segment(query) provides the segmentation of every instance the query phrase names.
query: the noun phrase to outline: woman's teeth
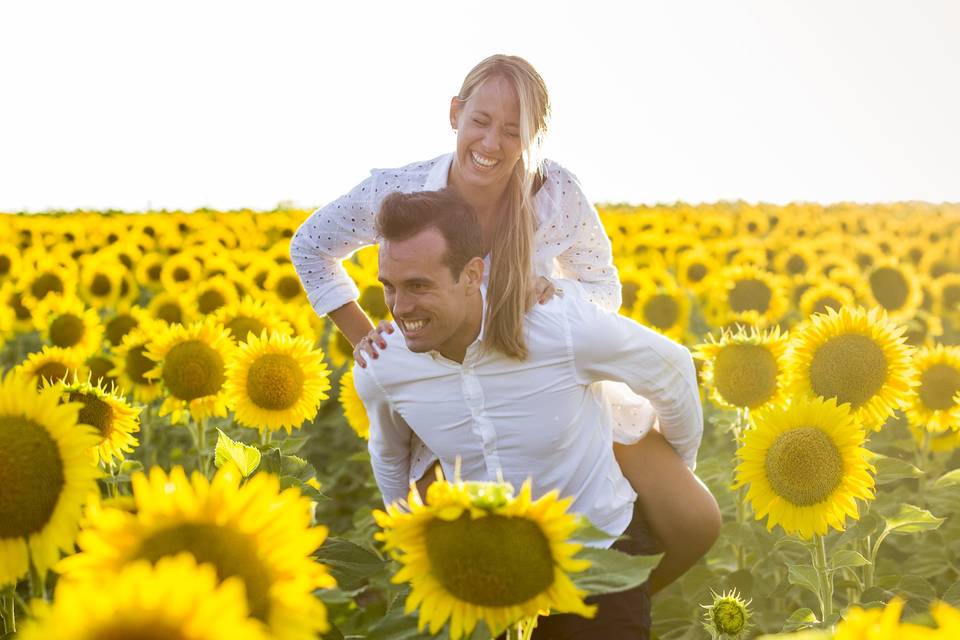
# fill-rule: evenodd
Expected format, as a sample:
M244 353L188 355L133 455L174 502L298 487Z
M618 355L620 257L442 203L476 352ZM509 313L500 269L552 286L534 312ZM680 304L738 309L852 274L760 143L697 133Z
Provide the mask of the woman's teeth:
M415 321L403 321L404 330L414 332L420 330L425 324L427 320L419 320Z
M477 164L483 167L488 168L492 167L498 164L499 161L497 160L484 157L475 152L471 152L472 160Z

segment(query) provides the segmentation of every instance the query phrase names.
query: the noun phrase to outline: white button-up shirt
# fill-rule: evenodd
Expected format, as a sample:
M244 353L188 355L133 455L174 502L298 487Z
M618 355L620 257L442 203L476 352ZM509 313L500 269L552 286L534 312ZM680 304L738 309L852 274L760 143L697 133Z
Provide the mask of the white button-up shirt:
M528 358L522 362L482 348L482 335L468 347L462 365L435 353L415 353L407 350L401 331L385 336L389 347L366 368L354 367L355 383L371 422L369 448L374 474L386 505L406 497L409 487L408 477L411 453L411 437L414 433L437 455L447 478L453 478L457 458L461 458L460 477L464 480L495 481L501 477L518 488L529 476L535 498L554 489L574 499L570 510L585 515L597 527L615 537L627 529L636 495L613 457L611 416L592 383L607 380L621 381L650 400L667 432L683 435L695 452L702 436L703 418L693 361L687 348L629 319L574 297L555 297L545 305L534 305L525 318Z

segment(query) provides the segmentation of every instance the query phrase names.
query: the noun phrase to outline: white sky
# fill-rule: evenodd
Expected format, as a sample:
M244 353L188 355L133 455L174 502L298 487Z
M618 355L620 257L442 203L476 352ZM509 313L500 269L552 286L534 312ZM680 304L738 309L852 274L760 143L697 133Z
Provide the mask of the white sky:
M57 208L269 208L284 200L308 208L326 203L364 178L371 167L393 167L453 150L446 109L468 69L495 51L523 55L538 68L550 88L554 112L546 153L578 174L588 196L595 201L700 202L740 198L751 201L960 201L960 3L956 0L706 0L542 2L458 1L324 2L87 1L13 0L0 3L0 212Z

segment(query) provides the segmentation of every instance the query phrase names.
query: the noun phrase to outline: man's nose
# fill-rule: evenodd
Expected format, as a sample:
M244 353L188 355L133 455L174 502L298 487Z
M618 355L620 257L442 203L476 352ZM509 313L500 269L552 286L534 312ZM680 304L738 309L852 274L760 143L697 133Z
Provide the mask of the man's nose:
M392 312L395 317L399 317L412 310L413 306L411 297L400 292L396 292L393 297L393 307Z

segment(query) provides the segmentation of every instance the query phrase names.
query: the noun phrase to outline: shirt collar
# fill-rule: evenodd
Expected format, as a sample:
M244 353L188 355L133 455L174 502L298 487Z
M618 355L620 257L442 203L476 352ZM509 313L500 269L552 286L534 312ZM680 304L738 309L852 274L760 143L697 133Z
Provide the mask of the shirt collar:
M448 179L453 157L453 153L449 153L438 157L435 164L427 176L423 190L428 191L440 190L448 186Z

